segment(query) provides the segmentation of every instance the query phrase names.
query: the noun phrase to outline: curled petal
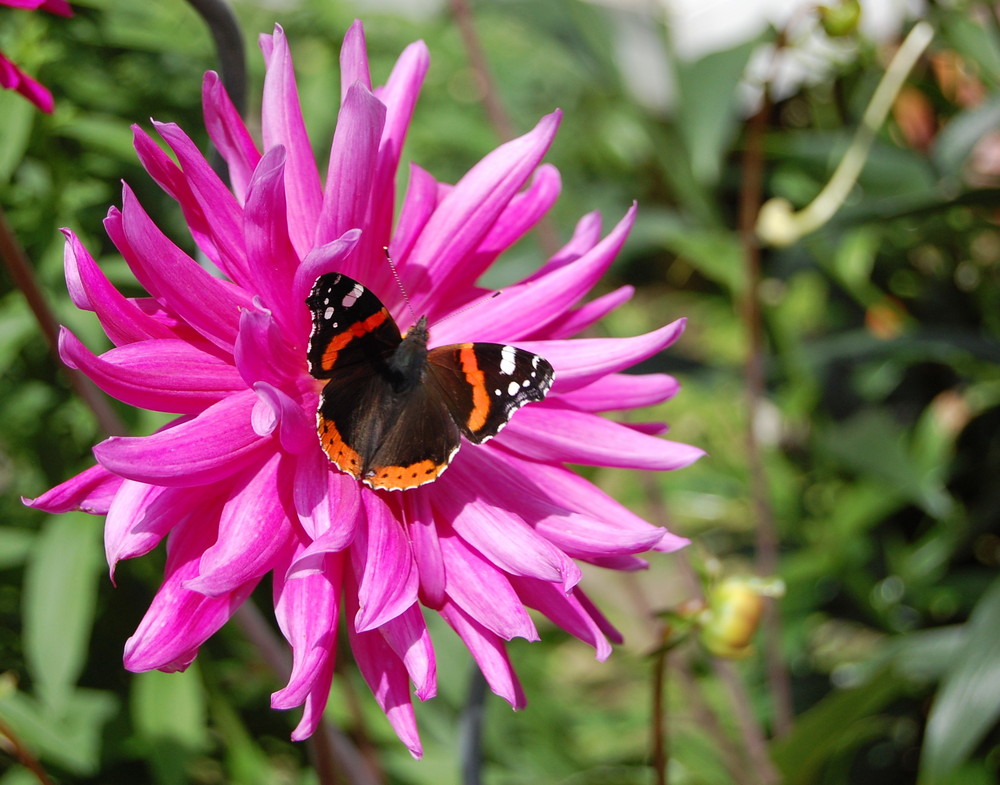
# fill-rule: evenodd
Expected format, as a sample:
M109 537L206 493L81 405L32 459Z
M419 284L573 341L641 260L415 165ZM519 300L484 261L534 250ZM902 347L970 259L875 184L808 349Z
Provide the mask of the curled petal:
M235 197L243 205L251 176L261 156L253 139L227 93L218 75L213 71L207 71L203 82L202 101L206 128L213 143L226 162Z
M251 390L226 397L194 418L180 421L154 435L142 437L112 437L94 447L94 453L100 463L108 470L122 477L158 485L179 486L201 485L215 482L230 476L252 462L269 441L258 436L251 427L250 419L256 396Z
M95 514L106 514L115 496L123 482L123 478L112 473L102 466L97 464L35 498L21 498L25 505L51 513L62 513L77 510Z
M537 331L530 336L525 336L534 339L543 336L547 339L564 339L573 337L595 324L620 306L631 299L634 294L634 286L622 286L571 311L557 322L548 324L544 331Z
M401 500L402 514L411 540L414 559L418 569L421 602L429 608L439 609L445 600L446 574L443 554L440 545L437 528L428 493L422 490L415 490L414 492L405 494Z
M346 101L350 88L358 83L370 91L372 87L367 54L366 44L363 26L360 20L355 20L348 29L343 40L340 52L341 86L341 102Z
M550 583L529 578L512 578L512 584L525 604L541 612L556 624L571 634L595 648L597 659L603 661L611 654L611 647L603 631L577 599L574 592L566 593Z
M318 449L305 451L297 457L294 500L299 519L306 533L314 542L303 551L303 556L340 552L352 543L360 521L361 493L356 482L346 474L332 470L326 456ZM298 558L290 569L298 569Z
M382 625L379 630L396 655L404 665L411 680L415 686L415 692L420 700L426 700L436 695L436 662L430 635L419 608L414 604L401 614Z
M562 394L559 399L582 411L594 412L631 409L659 404L673 397L681 388L675 377L665 374L610 374L586 386Z

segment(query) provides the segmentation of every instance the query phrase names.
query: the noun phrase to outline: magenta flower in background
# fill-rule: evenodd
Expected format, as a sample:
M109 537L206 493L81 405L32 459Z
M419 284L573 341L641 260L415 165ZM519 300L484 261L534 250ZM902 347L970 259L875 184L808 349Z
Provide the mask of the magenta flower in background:
M142 129L134 128L136 151L149 174L179 203L196 245L223 275L209 273L158 229L126 185L121 209L111 208L105 228L150 297L125 298L112 286L72 231L66 231L66 278L74 303L95 313L115 347L96 357L69 330L62 330L61 356L112 395L133 406L181 415L162 430L145 437L113 437L94 447L97 465L28 503L53 513L77 509L107 515L105 542L109 565L147 553L167 537L166 576L145 617L124 649L129 670L183 670L268 573L272 573L275 618L294 652L290 682L272 697L273 708L305 707L293 739L307 738L317 727L329 694L339 627L343 625L356 662L395 731L416 757L422 753L409 694L425 699L436 694L436 659L422 613L435 610L462 638L493 690L516 708L526 702L503 645L512 637L539 638L527 608L534 608L607 658L617 633L580 589L578 560L621 571L644 568L638 552L675 550L686 541L637 517L564 465L578 464L667 470L689 465L703 453L696 448L659 438L660 427L619 424L597 413L657 404L676 394L676 381L664 374L626 375L620 372L669 346L683 330L683 320L634 338L572 338L631 297L629 286L580 305L619 251L634 220L634 206L603 238L598 214L584 216L569 242L530 277L449 321L443 318L484 295L475 282L497 257L527 232L557 199L561 183L556 168L540 163L559 124L559 112L544 117L533 130L490 153L453 186L413 165L399 215L393 205L400 152L429 59L424 44L415 42L402 53L385 85L372 89L362 27L355 22L341 48L342 102L325 177L320 175L304 128L289 48L281 28L260 40L267 66L262 105L262 147L254 142L214 73L206 74L203 95L208 134L229 165L231 189L219 179L187 135L174 124L153 124L177 162ZM307 352L311 323L305 300L318 276L336 270L374 291L403 328L413 323L383 253L387 245L416 312L428 315L431 347L465 341L500 342L539 354L554 365L556 380L546 400L523 407L497 437L482 445L464 444L438 480L409 491L376 491L336 469L321 449L315 425L320 384L308 374Z
M0 87L18 92L45 112L50 113L54 110L54 102L51 94L45 87L25 73L0 52ZM71 8L67 0L0 0L0 5L31 10L41 9L65 17L73 16Z

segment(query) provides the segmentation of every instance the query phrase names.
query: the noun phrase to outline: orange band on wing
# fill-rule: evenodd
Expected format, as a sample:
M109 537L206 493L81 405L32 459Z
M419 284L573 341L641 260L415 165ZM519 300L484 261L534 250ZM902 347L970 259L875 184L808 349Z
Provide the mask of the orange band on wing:
M448 464L438 464L429 459L406 466L383 467L366 474L363 481L371 487L386 490L403 490L413 488L432 481L446 468Z
M361 477L362 463L359 453L347 445L334 423L320 415L318 419L318 431L322 448L334 464L341 470L357 478Z
M485 426L491 405L489 395L485 385L485 375L479 368L472 343L459 345L459 357L462 369L472 389L472 398L473 408L465 425L471 432L476 432Z
M364 320L353 324L350 328L339 334L326 346L320 365L325 372L331 370L336 362L339 353L350 341L373 331L389 318L388 310L384 308Z

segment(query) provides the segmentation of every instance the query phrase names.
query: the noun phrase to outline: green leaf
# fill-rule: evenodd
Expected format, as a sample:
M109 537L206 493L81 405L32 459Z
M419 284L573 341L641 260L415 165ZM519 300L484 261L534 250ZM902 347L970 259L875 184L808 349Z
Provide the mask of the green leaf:
M97 584L102 574L101 542L102 520L83 513L70 513L49 518L38 536L26 571L23 602L25 655L39 698L58 712L70 697L85 662L95 608Z
M676 68L679 97L678 106L678 123L680 132L691 158L691 168L697 180L704 185L716 184L721 174L723 155L735 137L740 118L737 112L737 103L734 99L744 70L754 49L758 46L760 40L754 39L728 50L712 53L694 62L677 62Z
M38 110L21 96L11 91L1 91L0 96L0 129L0 183L7 182L22 159L27 149L35 116Z
M188 781L188 764L203 748L207 735L205 690L198 668L193 664L187 671L180 673L165 673L154 671L138 674L134 677L132 693L132 713L138 735L145 743L156 781L162 785L182 785Z
M940 782L964 762L1000 716L1000 628L1000 578L990 587L979 601L966 625L969 631L967 642L956 654L936 696L928 719L921 756L920 775L921 782L933 783Z
M833 692L803 714L798 717L792 731L773 744L772 759L785 776L785 785L805 785L816 782L818 772L827 762L846 753L883 732L884 725L875 715L899 694L902 686L900 680L888 668L873 677L867 684L851 689Z

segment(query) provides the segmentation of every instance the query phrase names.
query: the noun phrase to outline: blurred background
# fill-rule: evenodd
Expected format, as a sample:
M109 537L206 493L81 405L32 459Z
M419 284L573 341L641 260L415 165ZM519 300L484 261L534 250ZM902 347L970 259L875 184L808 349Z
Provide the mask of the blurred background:
M639 200L639 221L604 286L635 285L635 299L604 321L599 334L625 337L688 316L683 340L641 368L672 372L684 385L679 396L643 419L669 421L672 437L709 451L695 467L665 475L589 470L597 482L642 515L694 541L682 554L653 555L648 572L624 575L588 570L584 585L627 639L604 664L579 642L541 624L542 642L509 646L530 702L519 714L491 695L485 700L480 759L463 777L458 760L469 752L471 660L450 631L435 628L440 697L416 707L426 754L419 764L397 742L348 657L341 659L328 714L388 783L592 784L863 783L994 784L1000 769L1000 134L1000 26L995 6L986 2L710 0L238 0L232 4L248 46L250 117L256 115L263 72L256 36L282 23L291 42L308 128L322 158L337 114L339 41L355 16L365 21L374 81L383 82L402 47L420 37L433 58L404 153L438 178L452 182L508 135L522 133L556 106L566 114L548 159L562 171L564 193L545 224L501 260L485 282L499 287L536 269L587 211L600 210L608 226ZM312 748L287 740L298 717L268 709L276 676L233 624L211 639L186 674L126 674L120 654L159 582L163 552L120 565L115 588L103 562L100 517L43 515L19 503L90 465L100 428L59 370L22 295L4 271L0 289L0 784L61 783L313 783ZM62 226L70 226L124 291L135 287L100 223L126 179L160 226L189 248L180 212L142 171L131 147L130 123L176 122L206 147L200 109L201 74L219 66L209 28L184 0L82 0L71 19L0 8L0 49L53 90L57 109L47 116L13 92L0 92L0 203L56 316L96 351L106 344L97 322L72 307L62 279ZM755 232L761 206L776 196L800 211L823 191L845 155L863 166L813 225L779 205L781 237ZM908 34L914 63L873 107L873 94ZM132 432L145 434L157 421L114 404ZM921 19L934 34L926 47L910 32Z

